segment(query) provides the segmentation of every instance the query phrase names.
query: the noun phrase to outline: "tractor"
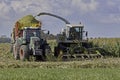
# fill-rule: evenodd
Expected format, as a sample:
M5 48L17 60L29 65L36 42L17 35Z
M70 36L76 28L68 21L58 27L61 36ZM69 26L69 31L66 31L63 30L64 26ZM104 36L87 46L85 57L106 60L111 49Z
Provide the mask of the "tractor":
M41 36L41 31L42 33L41 27L41 23L37 20L31 15L28 15L22 18L18 21L15 24L15 28L14 26L11 36L12 40L12 44L11 48L12 46L13 55L16 60L20 59L21 60L27 60L25 59L29 60L30 57L33 56L35 57L35 60L46 60L46 56L49 52L50 53L51 50L49 45L46 40L44 40Z

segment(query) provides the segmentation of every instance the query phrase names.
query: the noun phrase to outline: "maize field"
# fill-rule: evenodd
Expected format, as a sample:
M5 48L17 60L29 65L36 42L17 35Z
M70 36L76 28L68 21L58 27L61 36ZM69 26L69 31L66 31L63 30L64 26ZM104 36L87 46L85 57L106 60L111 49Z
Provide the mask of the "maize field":
M120 57L120 38L99 38L97 39L90 39L91 43L92 42L95 47L99 47L103 49L108 53L105 54L110 55L114 57Z
M75 61L66 61L68 62L54 61L39 62L31 61L25 61L23 62L18 60L14 60L13 55L10 51L10 44L8 43L1 43L0 46L0 79L5 80L59 80L57 79L62 80L119 80L120 78L120 63L119 52L120 48L119 41L120 39L108 39L104 38L106 39L93 39L89 40L97 47L99 47L103 48L108 51L111 55L116 56L111 58L111 57L96 59L87 60ZM53 51L53 48L56 44L54 39L53 41L49 41L50 45Z

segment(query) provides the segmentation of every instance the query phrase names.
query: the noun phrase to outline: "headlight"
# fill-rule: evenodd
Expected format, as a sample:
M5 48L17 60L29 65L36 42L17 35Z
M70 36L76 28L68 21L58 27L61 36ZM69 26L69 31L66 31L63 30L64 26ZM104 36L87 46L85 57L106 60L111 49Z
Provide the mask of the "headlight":
M26 44L26 39L23 39L22 43L25 44Z

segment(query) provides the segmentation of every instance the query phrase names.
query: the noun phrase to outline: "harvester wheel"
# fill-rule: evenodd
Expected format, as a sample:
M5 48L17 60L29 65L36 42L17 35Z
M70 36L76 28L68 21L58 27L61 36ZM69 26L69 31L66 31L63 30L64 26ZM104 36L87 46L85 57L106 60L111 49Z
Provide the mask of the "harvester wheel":
M26 58L28 60L29 59L28 48L26 45L22 45L20 48L19 52L20 58L20 60L24 61Z
M54 56L57 58L59 55L60 51L58 47L55 47L54 50Z

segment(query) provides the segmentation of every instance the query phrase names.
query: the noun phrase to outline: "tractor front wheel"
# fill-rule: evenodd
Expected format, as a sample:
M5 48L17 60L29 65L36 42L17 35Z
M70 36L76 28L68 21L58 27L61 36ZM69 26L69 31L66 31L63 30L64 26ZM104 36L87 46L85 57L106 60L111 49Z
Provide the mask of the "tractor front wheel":
M19 53L20 57L21 58L19 59L23 61L27 59L28 60L29 59L28 48L26 45L22 45L20 48Z

